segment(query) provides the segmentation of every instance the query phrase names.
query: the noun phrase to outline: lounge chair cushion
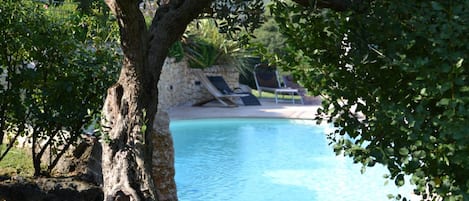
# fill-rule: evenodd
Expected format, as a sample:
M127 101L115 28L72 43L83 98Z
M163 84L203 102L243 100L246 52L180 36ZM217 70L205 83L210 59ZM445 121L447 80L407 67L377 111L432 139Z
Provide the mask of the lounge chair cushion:
M218 90L224 94L245 94L248 96L244 96L240 97L244 105L261 105L260 101L254 95L249 92L243 92L238 88L234 90L240 90L237 92L233 91L228 85L225 81L223 77L219 76L207 76L210 81Z

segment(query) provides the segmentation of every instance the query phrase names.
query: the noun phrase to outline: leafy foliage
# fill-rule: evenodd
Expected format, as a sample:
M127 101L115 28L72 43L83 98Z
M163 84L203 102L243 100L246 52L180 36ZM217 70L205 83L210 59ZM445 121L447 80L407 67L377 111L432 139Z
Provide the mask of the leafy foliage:
M169 49L168 57L170 57L175 58L178 62L182 60L184 57L184 49L183 45L181 41L176 41Z
M191 68L206 68L215 65L225 65L236 68L241 72L244 72L246 68L246 58L251 54L245 47L245 45L242 41L231 39L225 34L220 33L215 21L208 19L204 19L202 20L198 20L193 23L187 28L185 36L181 43L183 48L184 54L188 59ZM172 47L178 47L178 42Z
M187 57L192 68L206 68L215 65L222 64L237 67L241 72L245 72L245 57L249 55L243 46L247 44L251 34L263 24L264 0L244 1L222 0L212 1L211 7L205 9L201 16L188 26L182 40L173 44L169 50L168 56L175 58L179 62L182 58ZM142 13L144 14L147 24L150 25L155 12L159 7L158 2L148 1L143 1L140 5Z
M352 10L338 13L327 9L317 9L276 1L271 10L281 30L287 39L288 56L277 64L292 72L316 95L322 94L324 98L323 109L319 111L322 120L332 121L337 130L329 135L337 155L341 153L353 157L354 161L370 167L379 162L386 165L395 184L399 186L405 184L404 175L411 175L411 182L416 185L415 192L424 199L469 200L469 136L467 132L469 128L469 101L467 57L469 46L467 25L469 17L469 2L462 0L450 1L366 1L353 5Z
M218 27L220 28L220 32L229 34L236 33L244 29L247 33L251 33L262 25L263 20L264 2L263 0L217 0L212 2L211 11L206 12L206 15L215 19L219 22Z
M41 174L41 159L46 150L52 153L46 172L50 172L66 149L78 139L85 126L89 125L99 114L106 88L114 81L119 60L118 48L113 44L117 44L116 27L107 22L107 16L97 13L93 16L83 15L78 15L76 11L70 10L67 15L61 17L62 21L54 17L55 13L40 5L29 1L8 1L3 2L0 6L1 24L0 63L5 81L0 89L2 99L0 103L2 135L5 132L14 136L10 142L12 146L17 136L26 136L30 138L33 146L32 152L35 175ZM40 145L45 142L44 146Z
M202 40L196 40L198 41L193 41L189 42L185 48L186 52L186 54L185 54L188 58L190 67L195 68L205 68L210 67L217 63L217 61L222 53L215 46L209 43Z
M255 30L254 35L256 36L250 41L254 44L258 44L262 45L265 49L265 50L270 52L270 54L275 54L281 57L283 56L285 47L285 37L279 32L279 28L277 24L273 18L270 14L266 13L266 18L265 22L262 26Z

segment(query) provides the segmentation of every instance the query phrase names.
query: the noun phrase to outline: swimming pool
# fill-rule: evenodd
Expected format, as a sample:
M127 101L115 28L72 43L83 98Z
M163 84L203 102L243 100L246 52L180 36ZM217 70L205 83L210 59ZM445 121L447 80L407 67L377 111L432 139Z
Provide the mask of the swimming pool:
M175 153L176 182L178 189L178 196L180 201L270 201L274 200L291 201L373 201L388 200L387 195L392 194L410 192L409 188L397 188L391 183L386 186L383 176L386 172L382 166L369 167L364 174L360 174L361 165L353 163L351 159L346 157L336 156L327 142L325 134L331 128L326 125L317 126L313 121L277 119L204 119L202 120L186 120L172 121L170 127L174 139Z

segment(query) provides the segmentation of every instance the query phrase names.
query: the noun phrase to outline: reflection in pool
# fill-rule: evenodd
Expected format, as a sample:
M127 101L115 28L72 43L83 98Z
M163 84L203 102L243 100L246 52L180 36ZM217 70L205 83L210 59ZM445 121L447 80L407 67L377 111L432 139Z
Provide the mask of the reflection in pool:
M384 168L380 166L367 169L364 175L360 174L361 165L353 164L350 158L335 156L326 139L325 134L329 128L328 126L318 126L312 121L273 119L206 119L202 120L186 120L172 121L170 127L174 138L176 177L179 201L270 201L275 200L294 201L373 201L388 200L387 195L405 192L411 192L409 188L397 188L392 183L384 186L385 180L383 176L386 172Z

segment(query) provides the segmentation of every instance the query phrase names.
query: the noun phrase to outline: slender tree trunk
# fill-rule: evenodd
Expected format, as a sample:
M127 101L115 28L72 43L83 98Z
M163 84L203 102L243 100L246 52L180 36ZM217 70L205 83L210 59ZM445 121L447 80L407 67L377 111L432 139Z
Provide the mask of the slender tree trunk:
M37 138L38 134L37 128L33 128L32 137L32 142L31 153L33 161L34 172L34 176L39 176L40 174L40 158L38 158L36 152L36 148L38 137Z
M6 110L6 104L8 103L4 103L0 105L0 145L4 144L3 143L4 136L5 130L6 115L5 116ZM2 86L0 85L0 87L4 87ZM6 95L5 96L6 98Z
M5 157L10 150L10 149L14 147L15 143L16 142L18 137L25 131L25 119L27 118L25 118L19 123L18 124L18 128L14 136L9 142L6 146L6 149L4 150L0 150L0 162ZM1 130L2 135L4 131L5 130ZM2 151L4 152L1 152Z
M48 171L43 174L43 172L41 172L41 165L42 161L41 160L48 148L49 148L49 152L54 139L60 131L58 129L54 129L51 133L45 133L48 138L45 142L43 146L41 146L41 144L43 140L41 139L39 134L45 132L41 129L38 130L39 129L33 129L32 138L32 152L33 164L35 171L34 176L47 175Z
M105 0L116 17L120 28L122 48L124 55L123 65L118 82L109 88L103 111L103 125L105 133L103 139L103 189L106 200L177 200L176 187L174 180L174 156L172 138L168 130L169 120L163 115L155 119L157 113L158 95L157 86L162 67L170 46L182 35L188 23L198 16L204 8L208 7L211 0L185 0L165 1L158 9L149 31L147 30L143 16L138 7L139 0Z

